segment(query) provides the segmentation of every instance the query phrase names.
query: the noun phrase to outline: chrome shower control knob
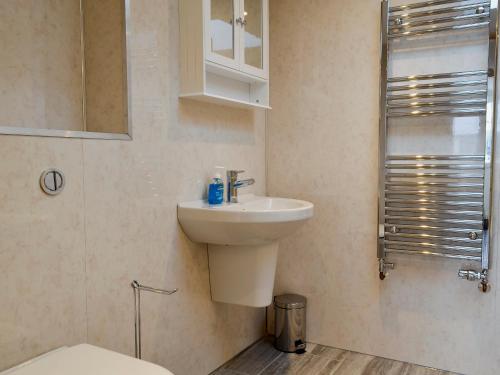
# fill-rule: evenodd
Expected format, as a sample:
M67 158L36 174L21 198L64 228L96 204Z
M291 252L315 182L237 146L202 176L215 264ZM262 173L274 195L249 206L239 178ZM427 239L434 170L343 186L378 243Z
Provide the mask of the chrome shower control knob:
M403 19L398 17L398 19L397 17L394 21L395 25L399 25L398 26L402 25L403 21Z
M469 239L473 240L477 240L478 238L478 234L475 232L470 232L468 235Z
M476 14L484 14L485 12L485 7L481 6L476 9Z
M396 226L392 226L390 229L390 232L393 234L397 234L399 231L397 227Z

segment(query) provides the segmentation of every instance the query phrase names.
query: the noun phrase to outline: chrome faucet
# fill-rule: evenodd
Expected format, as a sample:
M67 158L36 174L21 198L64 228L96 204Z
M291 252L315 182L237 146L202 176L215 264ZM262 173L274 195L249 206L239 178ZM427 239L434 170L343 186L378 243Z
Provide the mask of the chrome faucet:
M238 203L238 189L242 187L253 185L255 183L255 179L252 178L243 180L238 180L238 175L246 171L241 170L227 170L227 182L228 188L227 197L229 203Z

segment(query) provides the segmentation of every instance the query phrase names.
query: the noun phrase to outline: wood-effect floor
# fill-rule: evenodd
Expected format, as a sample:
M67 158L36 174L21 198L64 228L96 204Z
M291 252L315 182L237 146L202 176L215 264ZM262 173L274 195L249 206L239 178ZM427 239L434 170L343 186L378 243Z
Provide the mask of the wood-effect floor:
M310 343L307 344L307 352L303 354L291 354L280 352L273 347L273 338L269 337L261 340L237 356L210 375L276 375L289 374L312 375L459 375L450 372L428 368L412 364L391 360Z

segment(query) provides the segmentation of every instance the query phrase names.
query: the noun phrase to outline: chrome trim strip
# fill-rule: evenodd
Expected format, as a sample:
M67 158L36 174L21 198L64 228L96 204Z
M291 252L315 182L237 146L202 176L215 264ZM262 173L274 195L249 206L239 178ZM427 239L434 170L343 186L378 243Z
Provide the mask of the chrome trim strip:
M30 136L47 137L69 138L84 139L120 140L129 141L133 139L129 134L113 133L83 132L85 131L72 131L52 129L39 129L29 128L7 127L0 127L0 135Z

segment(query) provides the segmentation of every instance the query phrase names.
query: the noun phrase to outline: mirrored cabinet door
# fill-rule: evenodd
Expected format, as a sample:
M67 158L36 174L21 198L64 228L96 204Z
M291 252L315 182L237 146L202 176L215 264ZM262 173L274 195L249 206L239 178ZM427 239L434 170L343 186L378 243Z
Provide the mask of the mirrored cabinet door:
M237 69L239 64L239 39L236 27L236 21L240 19L238 18L239 8L239 0L206 0L206 13L208 17L206 24L208 29L206 33L207 39L207 59L213 62Z
M268 27L267 17L268 19L268 0L241 0L241 16L244 18L242 23L243 29L241 34L242 58L242 70L247 73L258 76L262 78L268 78L267 67L267 58L268 48L267 43Z

